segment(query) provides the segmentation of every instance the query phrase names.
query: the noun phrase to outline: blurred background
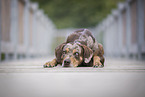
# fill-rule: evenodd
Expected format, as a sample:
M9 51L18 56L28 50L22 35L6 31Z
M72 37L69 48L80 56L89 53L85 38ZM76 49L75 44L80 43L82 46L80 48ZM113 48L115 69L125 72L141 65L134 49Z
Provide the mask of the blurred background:
M54 55L54 50L56 46L65 41L68 35L77 29L82 28L86 28L90 30L93 34L98 42L102 43L104 47L105 52L105 56L112 57L121 57L125 58L134 59L144 60L145 58L145 6L145 0L0 0L0 61L5 61L21 59L51 56Z

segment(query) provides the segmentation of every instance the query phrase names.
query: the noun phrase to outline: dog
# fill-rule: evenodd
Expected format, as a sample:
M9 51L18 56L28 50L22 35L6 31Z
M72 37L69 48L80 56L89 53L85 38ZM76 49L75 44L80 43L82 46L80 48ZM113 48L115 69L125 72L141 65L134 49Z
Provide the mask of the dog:
M104 50L102 45L96 41L92 34L91 33L88 29L80 29L78 30L77 30L68 36L66 42L63 43L58 46L55 50L55 54L56 58L51 61L44 64L43 67L45 68L54 67L58 65L59 64L63 67L96 67L94 68L100 67L104 67L104 63L105 59L103 55L104 55Z

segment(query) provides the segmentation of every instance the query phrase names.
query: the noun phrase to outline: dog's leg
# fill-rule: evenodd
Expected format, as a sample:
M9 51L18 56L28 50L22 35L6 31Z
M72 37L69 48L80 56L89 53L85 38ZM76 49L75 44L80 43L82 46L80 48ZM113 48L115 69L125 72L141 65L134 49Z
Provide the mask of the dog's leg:
M104 66L101 62L101 58L98 56L94 56L93 59L93 67L97 68L98 67L104 67Z
M47 62L43 65L44 68L48 68L57 66L57 62L56 59L51 60L53 61Z
M95 68L100 67L104 67L104 63L105 59L103 56L104 55L104 51L103 47L99 42L98 44L98 49L97 47L95 54L94 52L93 63L93 67L97 67Z

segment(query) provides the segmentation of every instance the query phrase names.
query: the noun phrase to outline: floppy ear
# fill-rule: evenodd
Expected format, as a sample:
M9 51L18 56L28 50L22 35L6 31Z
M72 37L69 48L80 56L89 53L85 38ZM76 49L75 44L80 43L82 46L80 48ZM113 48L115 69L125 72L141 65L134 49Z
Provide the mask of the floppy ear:
M84 57L84 61L85 63L89 63L91 59L93 56L93 51L88 47L84 45L80 44L79 44L83 49Z
M63 46L64 47L66 43L62 43L62 44L56 47L55 52L56 59L58 63L61 63L62 58L61 60L61 58L63 50Z

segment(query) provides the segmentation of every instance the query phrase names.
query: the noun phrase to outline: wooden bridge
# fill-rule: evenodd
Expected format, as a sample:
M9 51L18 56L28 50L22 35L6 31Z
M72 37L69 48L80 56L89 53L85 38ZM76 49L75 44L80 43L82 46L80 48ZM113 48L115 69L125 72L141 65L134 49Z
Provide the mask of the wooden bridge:
M10 62L2 62L0 65L0 97L54 97L88 97L144 97L145 95L145 61L130 60L124 59L116 59L106 58L105 67L103 68L94 68L90 67L78 68L63 68L60 66L58 66L54 68L43 68L43 64L47 61L53 59L51 58L43 58L39 59L27 60L22 60Z

